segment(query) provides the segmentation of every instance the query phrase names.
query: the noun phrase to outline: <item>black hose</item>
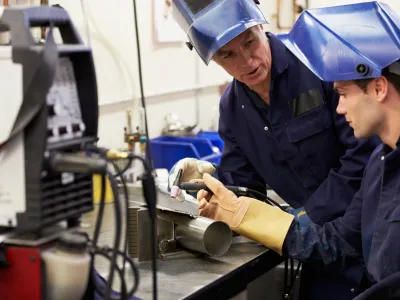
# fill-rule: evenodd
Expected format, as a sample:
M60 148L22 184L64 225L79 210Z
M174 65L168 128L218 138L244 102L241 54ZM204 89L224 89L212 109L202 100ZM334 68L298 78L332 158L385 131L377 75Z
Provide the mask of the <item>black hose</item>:
M145 198L151 219L152 235L152 253L153 287L153 299L157 299L157 243L156 210L157 195L155 181L152 175L152 171L148 163L140 156L134 155L133 153L129 153L128 157L130 162L136 159L140 160L143 164L145 171L142 180L144 198ZM101 155L103 158L112 163L118 175L120 174L124 189L125 198L128 199L128 193L125 181L123 177L123 173L112 159L107 159L107 154L108 150L104 148L93 147L89 146L87 150ZM108 170L107 172L110 181L114 196L114 203L116 206L115 210L116 214L116 219L120 220L121 210L119 206L119 195L116 182L115 174L111 174ZM107 283L107 293L111 286L113 277L112 277L115 267L115 263L116 250L119 251L119 243L114 243L113 256L111 259L112 264L110 277ZM120 239L121 228L120 227L120 221L116 229L116 238ZM127 232L126 230L124 251L126 255L127 243ZM129 215L128 210L128 201L126 201L127 213L127 229L128 227L128 219ZM128 169L130 164L128 164L124 169ZM103 294L96 286L96 290ZM112 300L116 299L115 297L111 297Z
M118 275L119 274L121 281L121 300L123 299L127 299L127 297L126 284L121 270L118 266L114 266L117 271ZM100 250L95 250L94 252L93 250L92 256L99 255L111 261L112 259L109 254L104 252ZM92 260L94 260L93 258Z
M121 171L118 166L113 160L109 160L119 175L123 188L124 195L125 199L125 228L125 235L124 248L123 248L126 254L128 251L128 241L129 213L129 198L128 191L125 180L123 174L126 171ZM125 254L123 262L122 271L123 275L125 276L126 255ZM130 164L128 162L126 170L129 168ZM132 160L129 161L132 162Z
M252 189L248 189L248 193L254 194L255 195L259 197L265 201L267 201L273 204L281 209L281 210L286 211L286 209L284 208L278 203L266 195L262 193Z
M132 259L126 254L117 249L117 255L121 255L124 259L124 264L122 270L115 264L115 268L120 276L121 284L121 297L111 296L109 297L113 300L124 300L132 296L136 291L138 287L139 283L139 272ZM112 259L108 253L115 251L112 249L102 250L97 247L97 242L101 225L103 215L104 211L105 198L106 184L106 178L103 174L102 179L102 184L101 197L99 211L95 229L94 238L92 242L92 246L94 250L92 253L92 267L93 269L94 259L95 255L100 255L106 258L111 261ZM134 284L131 289L127 294L126 290L126 286L125 277L124 271L126 262L128 262L131 268L134 278ZM93 280L95 289L103 298L105 295L104 291L100 289L94 276ZM126 190L125 198L128 200L127 195L127 190L126 183L123 179L124 190ZM126 235L125 243L125 247L127 247L127 237ZM128 201L126 201L127 205L128 207ZM118 165L117 168L118 171ZM126 233L127 236L127 230Z
M115 162L113 165L115 170L117 171L115 175L114 173L114 177L121 177L121 181L123 177L123 174L130 168L133 161L133 159L134 158L130 157L129 156L128 161L125 166L124 166L122 170L118 167L114 167L116 166Z
M154 166L152 156L148 131L147 115L144 91L143 84L143 79L141 61L141 57L140 40L139 36L138 19L137 13L136 0L133 0L134 17L135 27L136 42L137 48L137 53L138 67L139 79L141 98L141 102L144 112L145 132L147 143L146 152L148 159L150 163L150 167L152 171L154 170Z
M95 227L93 238L93 247L96 248L100 232L102 220L104 213L105 204L106 184L106 177L105 175L101 175L101 196L100 201L98 214Z
M117 257L119 249L121 234L121 219L120 221L121 212L118 188L116 181L111 172L107 170L107 175L109 179L111 186L114 198L115 224L115 233L112 257L111 260L110 272L107 284L105 296L106 300L110 299L111 294L111 290L114 276L114 271L116 267L117 263Z

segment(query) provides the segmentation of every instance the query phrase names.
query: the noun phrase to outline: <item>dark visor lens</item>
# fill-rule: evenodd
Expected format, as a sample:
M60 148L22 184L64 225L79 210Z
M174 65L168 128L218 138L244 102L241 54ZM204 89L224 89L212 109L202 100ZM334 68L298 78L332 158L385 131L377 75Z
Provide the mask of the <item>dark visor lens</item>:
M184 0L184 1L194 15L196 14L205 8L212 3L216 1L217 0Z

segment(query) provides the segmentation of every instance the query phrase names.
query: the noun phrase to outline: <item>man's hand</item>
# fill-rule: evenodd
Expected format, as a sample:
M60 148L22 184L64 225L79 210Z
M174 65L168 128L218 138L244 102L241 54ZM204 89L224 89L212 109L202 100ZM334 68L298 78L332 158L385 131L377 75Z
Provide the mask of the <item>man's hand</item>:
M194 159L196 158L185 158L178 161L171 169L169 176L168 183L168 187L170 190L170 196L179 200L182 201L185 199L184 194L178 187L174 185L179 169L182 169L182 173L181 177L180 182L197 182L202 181L203 175L207 173L211 175L215 173L216 169L210 162Z
M199 200L199 215L212 219L225 222L232 228L239 226L242 221L244 216L246 213L249 206L249 198L243 197L238 197L231 191L225 188L222 183L208 174L204 174L203 178L204 182L213 193L210 195L206 190L200 190L197 195L197 199Z
M260 243L268 247L282 255L282 246L287 233L294 218L294 216L283 211L276 207L267 204L256 199L245 197L238 197L232 192L225 188L222 183L208 174L204 174L203 180L206 185L212 192L212 195L203 190L199 191L197 195L199 202L199 211L201 216L224 222L228 224L234 231L244 236Z

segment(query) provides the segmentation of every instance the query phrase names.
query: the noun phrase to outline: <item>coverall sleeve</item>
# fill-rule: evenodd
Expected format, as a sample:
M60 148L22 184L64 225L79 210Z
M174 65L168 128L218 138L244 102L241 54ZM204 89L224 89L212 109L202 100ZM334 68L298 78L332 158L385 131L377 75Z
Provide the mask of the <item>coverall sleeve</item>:
M400 299L400 271L385 278L366 290L355 298L353 300L371 300L382 299L389 300Z
M284 242L283 247L283 253L293 258L303 261L323 260L326 265L348 255L354 255L359 256L362 251L361 226L362 202L362 187L354 197L352 203L346 211L344 216L330 222L326 223L322 226L312 223L307 226L301 226L296 220L292 223Z
M339 97L333 89L333 84L323 83L325 93L333 118L334 125L339 139L347 151L341 156L339 166L331 169L327 177L318 188L310 197L304 206L305 210L312 221L320 225L342 216L360 187L364 170L371 154L380 143L379 138L375 137L367 139L357 140L354 135L353 130L346 121L345 116L336 113L336 109L338 105Z
M222 105L220 105L219 134L224 143L224 147L219 167L217 169L217 178L226 185L232 185L245 186L251 189L253 189L265 194L266 189L266 185L263 181L260 175L259 175L243 153L230 130L229 126L230 122L228 113L224 111Z

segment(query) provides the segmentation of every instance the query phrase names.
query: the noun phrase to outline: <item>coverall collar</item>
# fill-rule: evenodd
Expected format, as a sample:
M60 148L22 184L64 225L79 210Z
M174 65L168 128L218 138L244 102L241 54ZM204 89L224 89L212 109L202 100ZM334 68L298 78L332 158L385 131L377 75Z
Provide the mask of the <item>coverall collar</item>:
M389 146L385 144L384 143L381 152L381 158L380 158L382 162L381 166L383 169L386 175L386 179L388 178L387 175L390 172L397 172L398 168L400 164L400 139L399 139L396 144L396 149L393 149Z
M271 50L272 64L271 71L272 79L276 79L275 78L286 70L288 66L288 54L287 50L285 46L275 35L271 33L266 33L267 37L268 37Z
M400 149L400 136L398 140L396 143L396 149L392 149L389 145L383 144L382 152L386 155L392 152L398 152Z

